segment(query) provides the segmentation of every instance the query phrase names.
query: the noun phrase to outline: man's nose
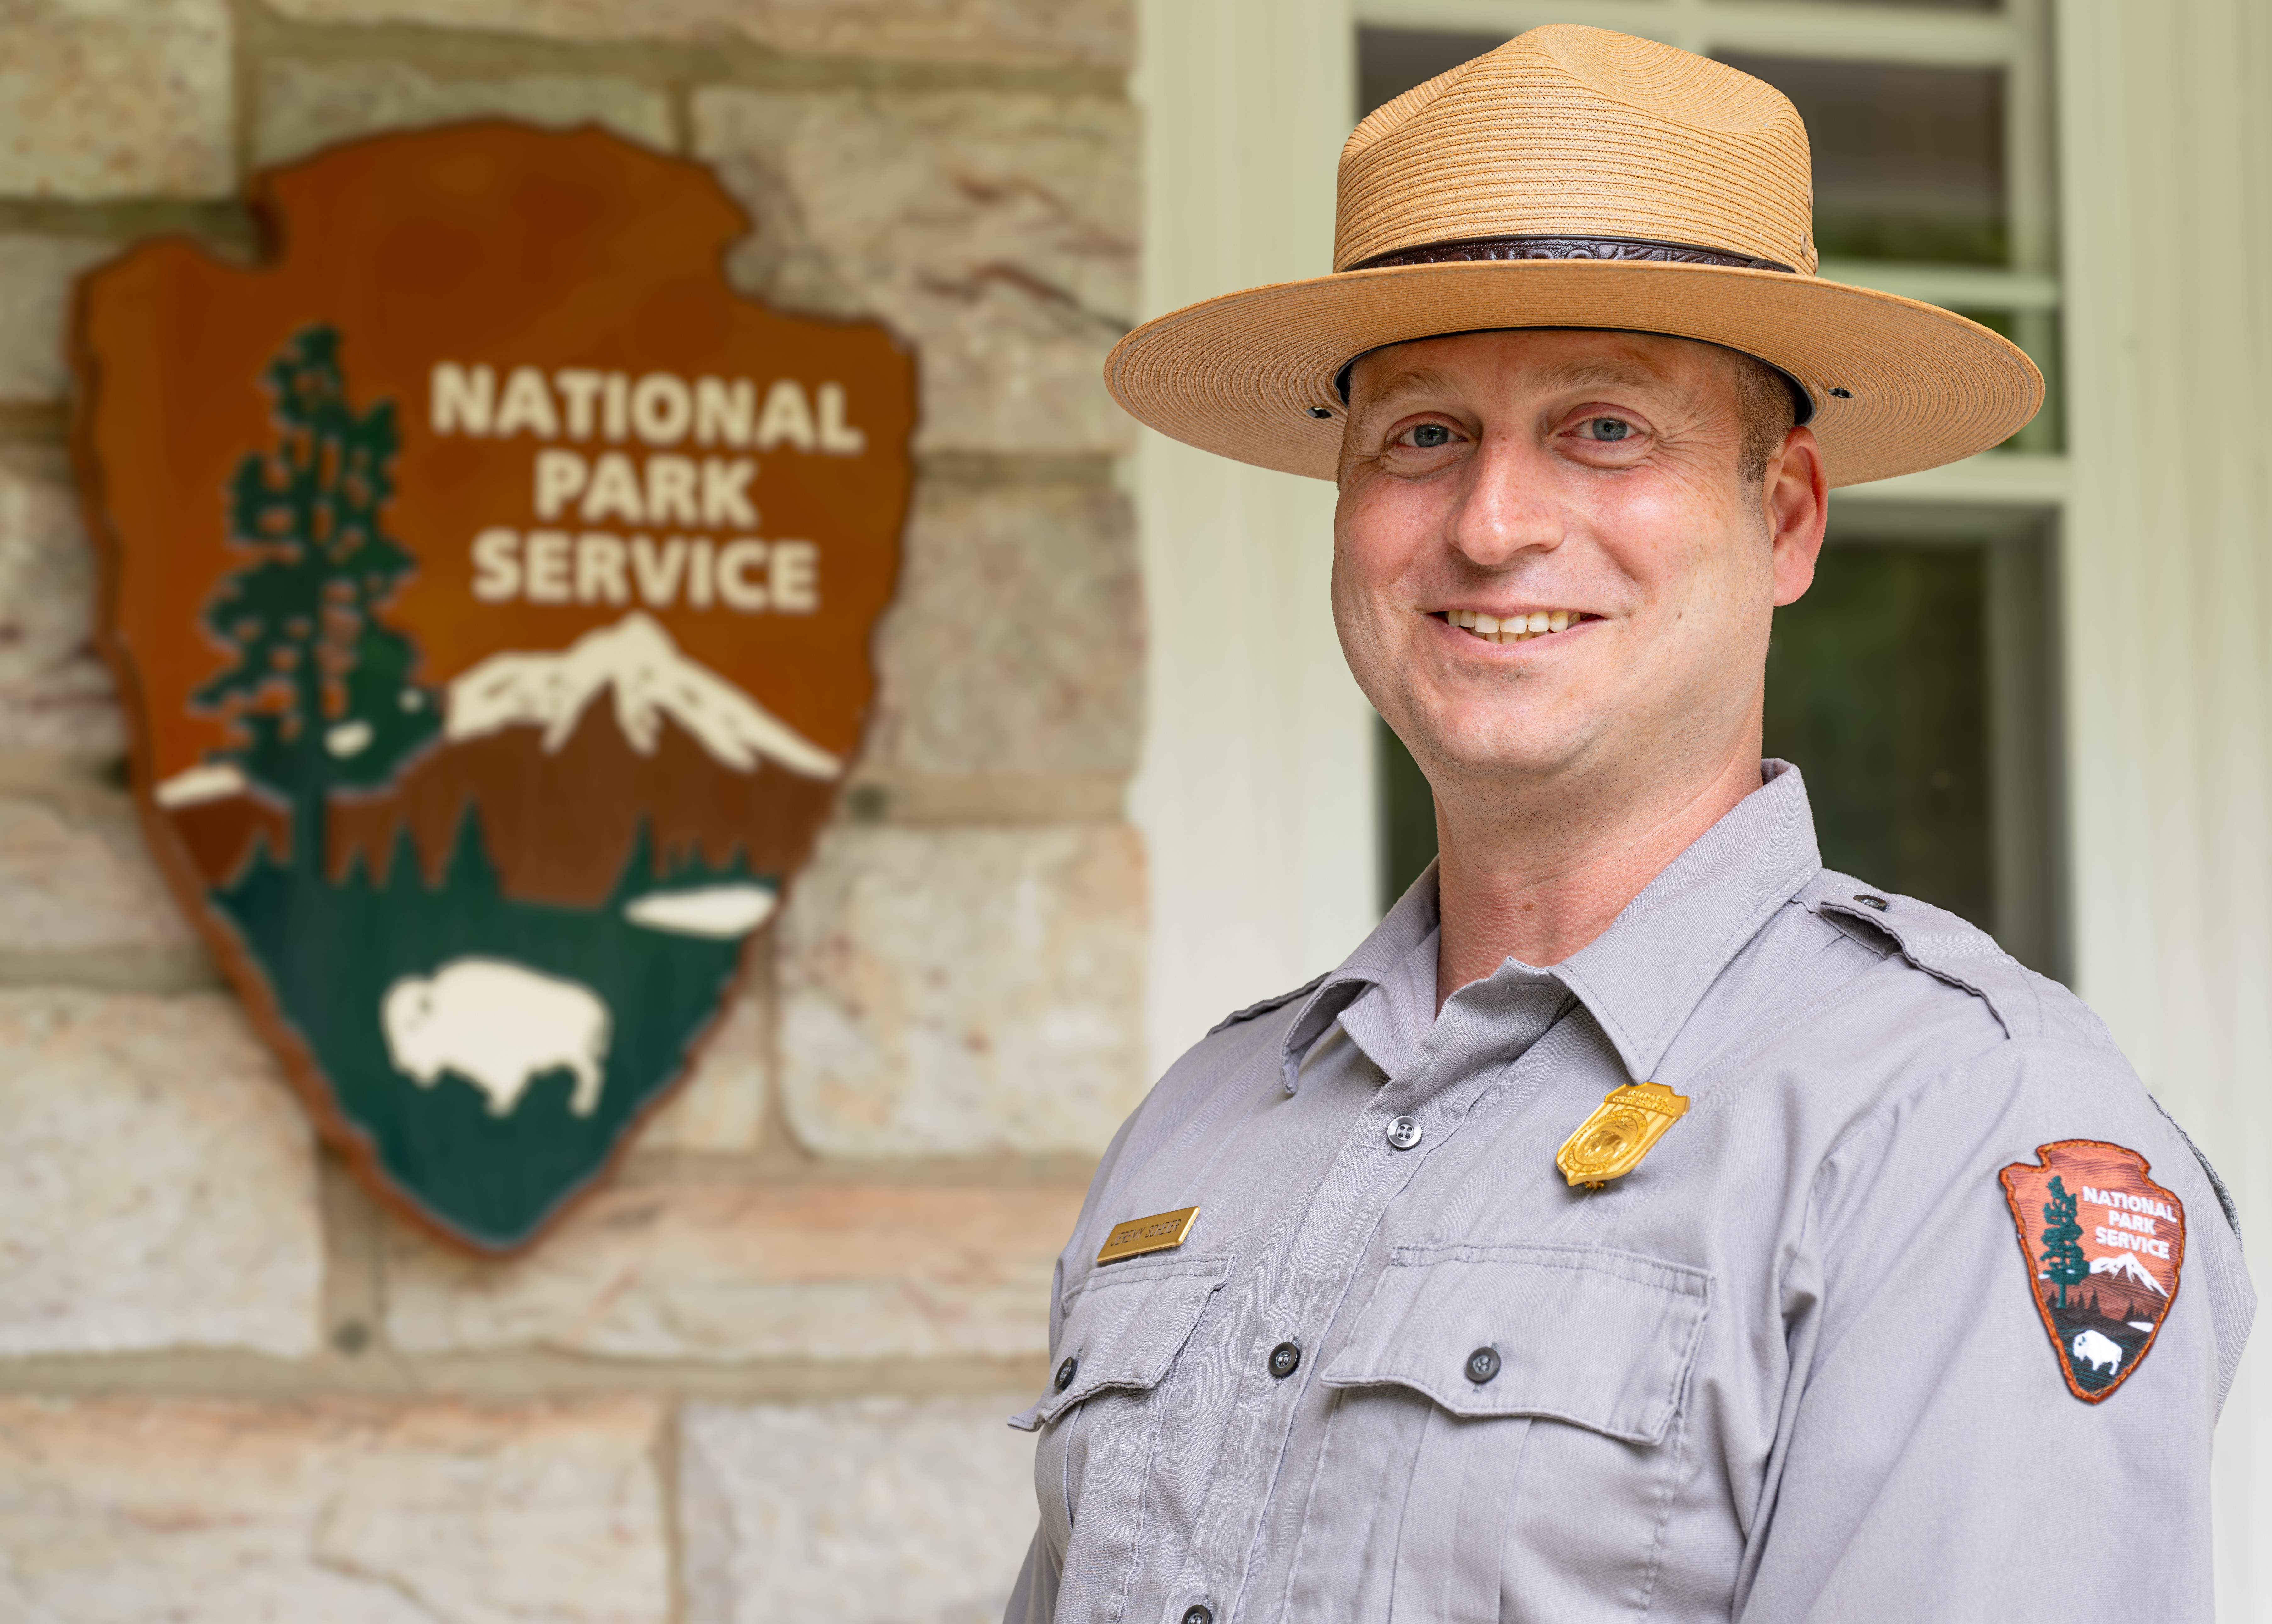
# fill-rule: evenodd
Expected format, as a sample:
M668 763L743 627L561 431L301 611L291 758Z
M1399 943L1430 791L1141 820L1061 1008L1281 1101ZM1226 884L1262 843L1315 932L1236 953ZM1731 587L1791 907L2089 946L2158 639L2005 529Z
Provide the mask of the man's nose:
M1521 434L1486 434L1469 464L1464 487L1451 517L1446 539L1453 547L1477 566L1487 569L1505 568L1524 552L1550 550L1559 545L1564 535L1563 517L1543 465L1545 453Z

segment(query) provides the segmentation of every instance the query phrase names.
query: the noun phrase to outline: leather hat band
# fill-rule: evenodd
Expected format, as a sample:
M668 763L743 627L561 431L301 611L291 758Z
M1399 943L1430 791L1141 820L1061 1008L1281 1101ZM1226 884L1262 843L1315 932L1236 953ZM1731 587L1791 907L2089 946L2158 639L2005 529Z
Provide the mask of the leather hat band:
M1730 268L1760 269L1796 275L1795 267L1768 259L1696 246L1638 239L1538 235L1465 240L1427 245L1376 256L1347 268L1356 270L1465 261L1549 259L1642 260Z

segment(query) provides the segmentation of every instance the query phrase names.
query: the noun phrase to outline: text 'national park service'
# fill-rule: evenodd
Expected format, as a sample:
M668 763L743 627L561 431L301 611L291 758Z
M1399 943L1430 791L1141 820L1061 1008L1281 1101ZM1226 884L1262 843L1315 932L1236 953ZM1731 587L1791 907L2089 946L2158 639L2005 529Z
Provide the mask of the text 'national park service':
M841 383L776 378L761 389L754 379L566 368L553 370L441 360L431 369L428 419L433 433L535 441L528 482L536 526L484 525L472 537L473 595L483 602L581 603L804 614L819 608L821 551L813 539L765 537L754 489L764 453L856 457L866 452L866 437L848 421L847 391Z

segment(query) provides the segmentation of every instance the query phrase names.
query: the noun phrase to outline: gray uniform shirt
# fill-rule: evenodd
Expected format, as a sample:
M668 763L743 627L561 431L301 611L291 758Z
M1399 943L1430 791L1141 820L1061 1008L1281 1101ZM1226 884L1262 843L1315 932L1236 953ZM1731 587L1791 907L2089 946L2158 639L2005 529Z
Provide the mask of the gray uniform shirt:
M2210 1618L2210 1436L2254 1308L2223 1192L2082 1005L1952 916L1822 870L1798 774L1770 762L1766 782L1663 872L1596 943L1547 970L1508 962L1431 1014L1437 897L1428 877L1336 972L1222 1025L1173 1066L1109 1149L1058 1272L1050 1390L1012 1424L1036 1431L1040 1523L1008 1619L1259 1624L1315 1620L2067 1620L2114 1606L2169 1621ZM2184 1208L2183 1270L2148 1357L2098 1403L2070 1393L1998 1173L2066 1139L2135 1150ZM1611 1089L1651 1079L1692 1103L1633 1172L1595 1193L1568 1186L1554 1153ZM1100 1267L1093 1259L1116 1224L1197 1203L1200 1217L1177 1250ZM1391 1142L1397 1118L1419 1129L1409 1149Z

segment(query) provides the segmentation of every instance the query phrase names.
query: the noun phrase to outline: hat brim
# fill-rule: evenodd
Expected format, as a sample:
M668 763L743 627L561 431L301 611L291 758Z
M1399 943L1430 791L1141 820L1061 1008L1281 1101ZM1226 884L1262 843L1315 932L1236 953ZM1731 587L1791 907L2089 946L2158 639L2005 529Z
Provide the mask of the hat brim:
M1335 479L1346 414L1335 388L1335 375L1356 356L1386 345L1470 331L1540 327L1632 331L1697 339L1758 356L1787 372L1808 392L1831 485L1850 485L1943 465L2003 442L2034 416L2044 399L2043 377L2023 351L1991 330L1943 309L1882 292L1790 273L1651 261L1529 259L1395 266L1259 287L1198 303L1141 325L1116 345L1104 368L1108 389L1130 414L1169 437L1246 463L1326 480Z

